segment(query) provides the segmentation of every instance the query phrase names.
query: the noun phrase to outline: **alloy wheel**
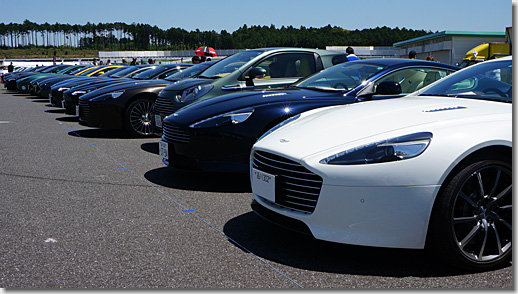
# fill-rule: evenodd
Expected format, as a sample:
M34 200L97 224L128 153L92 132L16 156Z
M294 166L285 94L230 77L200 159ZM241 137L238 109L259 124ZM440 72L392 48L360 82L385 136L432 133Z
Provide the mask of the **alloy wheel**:
M490 263L499 259L511 250L512 232L512 172L506 167L499 165L491 165L482 167L470 174L462 184L455 197L451 216L452 231L459 250L467 259L477 263Z

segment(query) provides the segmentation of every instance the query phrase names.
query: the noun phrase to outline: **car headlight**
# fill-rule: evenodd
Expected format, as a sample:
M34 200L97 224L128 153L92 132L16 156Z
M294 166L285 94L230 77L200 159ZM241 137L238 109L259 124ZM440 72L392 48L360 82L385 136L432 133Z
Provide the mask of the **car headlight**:
M74 96L77 95L82 95L87 93L87 91L83 90L79 90L72 92L71 96L72 95Z
M276 130L289 123L297 119L301 116L300 112L299 114L293 116L281 122L273 127L261 136L258 140L259 141L263 138Z
M347 165L353 165L379 163L403 160L415 157L423 153L428 146L433 136L431 132L420 132L390 139L366 145L341 152L321 160L320 164Z
M206 83L204 84L198 85L194 87L184 90L181 96L178 100L180 102L186 102L195 100L209 92L214 86L210 83Z
M63 92L70 89L71 88L64 87L60 87L59 89L58 87L58 92Z
M119 98L124 92L125 91L119 91L117 92L113 92L110 94L113 99Z
M195 128L216 127L226 125L237 124L241 123L247 120L251 116L254 111L254 108L247 108L215 116L195 123L189 126L191 128Z

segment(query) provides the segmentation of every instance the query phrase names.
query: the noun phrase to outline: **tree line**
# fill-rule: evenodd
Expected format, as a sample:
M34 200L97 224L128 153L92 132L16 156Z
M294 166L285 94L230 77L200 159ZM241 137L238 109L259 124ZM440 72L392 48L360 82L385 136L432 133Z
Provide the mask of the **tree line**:
M136 50L193 50L201 46L210 46L216 49L237 49L271 47L290 47L323 48L327 46L390 46L394 43L426 35L432 33L431 31L397 28L380 27L358 30L347 30L340 27L328 25L320 28L306 27L295 28L291 26L277 28L273 25L268 26L244 25L232 33L222 30L221 32L196 30L191 32L181 28L170 28L166 30L147 24L134 23L130 24L119 22L78 25L62 24L58 23L52 24L47 23L39 24L26 20L22 24L13 23L5 24L0 22L0 48L55 47L91 49L104 51L117 50L123 51Z

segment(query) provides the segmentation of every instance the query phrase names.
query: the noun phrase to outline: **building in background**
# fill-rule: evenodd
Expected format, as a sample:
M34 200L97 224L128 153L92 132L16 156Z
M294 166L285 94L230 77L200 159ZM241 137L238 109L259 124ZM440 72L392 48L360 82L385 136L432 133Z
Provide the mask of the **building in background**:
M506 42L506 32L483 32L461 31L444 31L392 44L397 50L396 57L407 58L409 52L413 50L417 53L417 59L425 60L429 56L433 56L435 61L454 65L458 63L460 64L468 51L481 44L496 42Z

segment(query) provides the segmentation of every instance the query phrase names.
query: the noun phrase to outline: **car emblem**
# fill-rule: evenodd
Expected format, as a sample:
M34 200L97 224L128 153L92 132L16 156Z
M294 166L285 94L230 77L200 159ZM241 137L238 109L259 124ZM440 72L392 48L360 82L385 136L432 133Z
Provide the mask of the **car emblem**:
M285 138L278 140L282 143L287 143L290 141L287 139L283 139Z

